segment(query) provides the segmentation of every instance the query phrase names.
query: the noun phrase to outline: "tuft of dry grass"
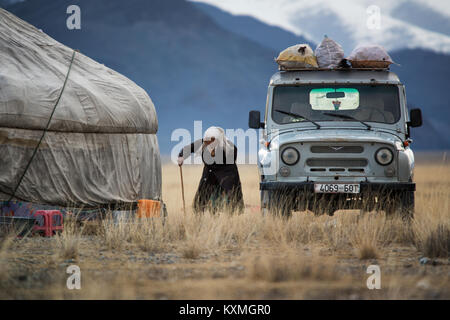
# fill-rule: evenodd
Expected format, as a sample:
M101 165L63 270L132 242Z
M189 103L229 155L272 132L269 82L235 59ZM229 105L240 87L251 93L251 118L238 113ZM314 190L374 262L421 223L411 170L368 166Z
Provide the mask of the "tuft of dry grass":
M197 259L200 255L201 251L200 244L194 240L190 240L181 248L182 256L187 259Z
M135 225L135 228L131 228L130 242L136 245L143 251L149 253L157 253L166 251L168 247L169 243L167 240L167 231L162 224L160 220L153 220L146 222L142 223L142 221Z
M78 258L80 242L82 237L82 228L79 227L75 219L65 219L64 224L64 229L62 232L55 235L55 244L58 257L65 260L74 260Z
M12 244L16 237L14 233L9 232L2 235L0 239L0 287L4 280L8 279L10 270L9 265L7 260L8 256L11 252L10 249Z
M337 280L340 278L339 274L336 268L336 261L331 257L321 257L314 253L308 256L291 250L279 255L272 255L264 254L256 256L247 263L247 277L252 280L261 280L271 282L283 282L309 280L316 280L320 281Z
M82 224L82 235L85 236L98 236L101 234L103 225L101 220L87 220L89 221L84 221L80 224Z
M103 220L97 234L101 238L102 242L107 248L120 250L132 246L136 247L145 252L151 253L162 252L168 247L168 228L166 228L162 220L157 218L138 218L130 213L130 219L124 220L117 220L113 219L111 213L108 214L106 219Z
M358 248L358 255L359 259L364 260L376 259L379 257L379 253L377 248L371 243L369 243L365 242L367 243L362 243Z
M418 249L426 256L432 258L446 258L450 257L450 228L447 223L439 222L434 224L434 226L426 228L422 226L418 226L416 230L418 239L417 244Z
M382 244L382 240L385 239L385 230L386 219L380 215L375 216L363 216L357 223L350 227L351 229L350 242L357 251L358 258L362 260L375 259L379 257L379 248Z

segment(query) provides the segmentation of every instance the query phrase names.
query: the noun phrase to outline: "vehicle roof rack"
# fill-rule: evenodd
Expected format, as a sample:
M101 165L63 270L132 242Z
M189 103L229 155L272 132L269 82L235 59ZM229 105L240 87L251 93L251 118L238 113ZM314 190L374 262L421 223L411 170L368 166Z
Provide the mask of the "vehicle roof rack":
M279 66L279 71L390 71L389 67L385 68L351 68L353 67L347 68L287 68L280 65Z

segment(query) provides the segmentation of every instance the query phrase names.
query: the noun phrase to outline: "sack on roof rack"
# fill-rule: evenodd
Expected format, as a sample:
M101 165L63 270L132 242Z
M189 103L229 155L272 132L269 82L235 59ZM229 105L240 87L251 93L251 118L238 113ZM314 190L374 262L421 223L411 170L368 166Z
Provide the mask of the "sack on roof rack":
M355 48L347 59L350 61L353 68L388 68L393 62L391 58L387 52L382 46L378 45L362 45Z
M325 36L321 43L317 47L315 51L315 55L317 59L318 66L321 68L328 68L330 69L337 68L344 57L344 51L341 46L336 42L325 35Z
M307 68L318 68L317 60L312 50L308 44L299 44L289 47L281 52L276 60L282 69L290 70L288 69Z

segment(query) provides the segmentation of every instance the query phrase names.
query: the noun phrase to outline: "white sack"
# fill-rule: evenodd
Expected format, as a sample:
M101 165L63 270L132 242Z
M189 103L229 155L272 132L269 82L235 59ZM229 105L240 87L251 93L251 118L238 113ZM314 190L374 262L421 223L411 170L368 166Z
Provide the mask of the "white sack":
M325 36L321 43L316 47L315 53L319 67L322 68L336 68L344 57L344 52L341 46L337 42Z
M387 52L382 46L378 45L362 45L355 48L347 59L351 61L353 67L387 67L394 62L392 60Z

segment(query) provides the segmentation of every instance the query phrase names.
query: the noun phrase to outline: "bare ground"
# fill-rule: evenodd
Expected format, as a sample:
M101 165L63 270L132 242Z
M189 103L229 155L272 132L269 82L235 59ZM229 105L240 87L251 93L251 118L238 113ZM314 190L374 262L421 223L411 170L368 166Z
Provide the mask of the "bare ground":
M163 197L168 206L169 215L164 225L160 219L129 224L116 225L109 220L84 226L67 221L65 230L60 236L52 238L31 237L22 239L4 237L0 243L0 298L5 299L430 299L450 299L450 166L446 163L427 162L417 166L415 179L417 183L416 206L416 218L409 227L399 219L387 219L382 212L374 212L360 217L358 212L340 211L333 217L324 216L316 217L311 212L296 212L290 220L261 216L259 212L258 172L255 166L241 166L240 171L246 207L243 215L194 216L191 211L183 216L178 166L166 165L163 169ZM200 177L201 166L183 166L187 205L191 203ZM81 270L81 290L69 290L66 286L67 275L66 270L69 265L78 265ZM381 290L368 290L366 283L369 276L366 272L369 265L379 265L381 272Z

